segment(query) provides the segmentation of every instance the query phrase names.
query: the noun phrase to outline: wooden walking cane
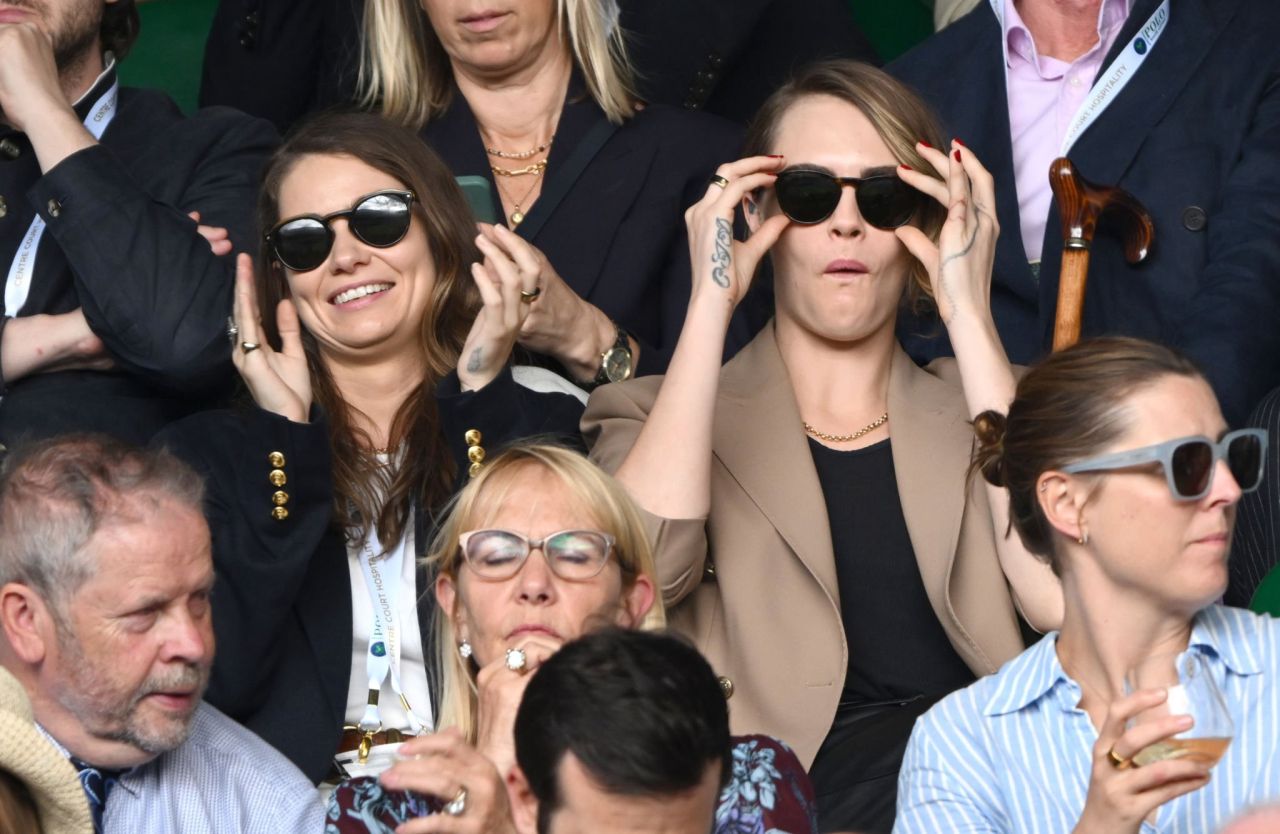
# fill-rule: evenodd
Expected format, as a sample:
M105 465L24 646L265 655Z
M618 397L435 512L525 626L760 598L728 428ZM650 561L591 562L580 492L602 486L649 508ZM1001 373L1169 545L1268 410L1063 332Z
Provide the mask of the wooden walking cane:
M1120 188L1095 185L1077 174L1068 158L1060 157L1052 163L1049 175L1051 188L1060 210L1064 242L1054 329L1053 351L1059 351L1079 341L1091 244L1100 218L1104 212L1111 212L1120 222L1127 263L1136 264L1145 259L1153 242L1154 226L1150 215L1134 196Z

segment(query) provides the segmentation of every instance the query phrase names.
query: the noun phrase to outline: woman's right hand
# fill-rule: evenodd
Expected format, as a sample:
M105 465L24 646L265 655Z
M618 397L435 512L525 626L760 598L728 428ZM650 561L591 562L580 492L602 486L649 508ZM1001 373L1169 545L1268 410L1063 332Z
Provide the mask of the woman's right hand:
M276 351L267 343L257 302L252 261L248 254L237 255L235 293L233 317L238 333L232 346L232 361L244 380L258 406L295 422L308 422L312 396L309 368L302 344L298 315L292 301L285 299L280 302L276 311L277 328L281 338L282 350ZM257 345L246 353L244 344Z
M514 834L515 829L504 781L505 774L499 772L489 760L470 746L455 727L432 734L423 734L406 742L397 750L401 760L378 777L387 789L410 791L435 797L446 803L456 798L465 789L464 809L455 816L443 812L413 819L397 827L398 834L430 834L434 832L449 832L453 834Z
M517 672L507 668L505 654L493 660L478 671L476 682L477 690L477 725L476 748L493 762L500 772L506 774L515 763L514 734L515 718L526 687L535 671L563 645L563 641L547 636L527 636L511 647L524 652L526 660L525 668Z
M784 163L782 157L756 156L721 165L715 174L728 182L722 186L713 179L702 199L686 210L685 219L688 232L693 276L692 299L707 298L719 299L726 303L730 312L739 304L749 290L756 268L764 254L776 241L790 220L780 213L760 223L747 241L735 241L733 233L734 210L752 190L772 185Z
M1139 767L1130 765L1118 766L1112 759L1112 753L1128 764L1145 747L1191 729L1192 719L1188 716L1168 716L1127 727L1128 722L1140 713L1165 701L1167 690L1140 690L1114 701L1110 706L1094 747L1092 773L1084 808L1074 834L1136 834L1147 816L1160 806L1174 798L1201 788L1209 782L1209 766L1199 759L1170 759Z

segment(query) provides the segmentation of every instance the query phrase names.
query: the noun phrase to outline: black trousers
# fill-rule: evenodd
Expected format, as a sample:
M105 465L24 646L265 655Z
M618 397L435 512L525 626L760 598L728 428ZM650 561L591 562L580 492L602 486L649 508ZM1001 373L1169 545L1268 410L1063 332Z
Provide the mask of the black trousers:
M898 773L915 720L943 696L930 695L903 701L841 706L810 770L818 811L819 832L855 831L861 834L890 834L895 820Z

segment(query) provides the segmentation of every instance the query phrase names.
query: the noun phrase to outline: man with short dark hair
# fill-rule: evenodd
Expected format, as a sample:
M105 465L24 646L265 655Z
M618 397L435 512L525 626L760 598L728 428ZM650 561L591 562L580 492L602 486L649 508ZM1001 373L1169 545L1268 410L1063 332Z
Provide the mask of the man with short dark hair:
M0 444L74 430L100 430L142 443L166 423L217 400L233 377L225 333L233 286L232 246L252 248L252 213L260 170L276 139L271 125L225 108L208 110L187 118L160 92L119 87L115 67L138 35L136 0L0 0L0 275L4 324L0 337ZM190 215L224 231L210 231L212 246Z
M563 647L540 667L526 689L515 723L517 768L512 773L513 812L523 831L535 828L541 834L660 831L670 834L705 834L711 830L720 790L730 777L730 741L726 703L718 679L698 651L676 638L637 631L607 630L590 635Z
M0 481L0 664L15 676L29 696L36 725L78 769L97 832L211 834L242 832L318 834L324 824L318 793L300 771L264 741L201 701L215 652L209 599L214 580L209 532L202 514L202 483L193 471L166 452L138 450L103 436L77 435L37 443L7 456Z

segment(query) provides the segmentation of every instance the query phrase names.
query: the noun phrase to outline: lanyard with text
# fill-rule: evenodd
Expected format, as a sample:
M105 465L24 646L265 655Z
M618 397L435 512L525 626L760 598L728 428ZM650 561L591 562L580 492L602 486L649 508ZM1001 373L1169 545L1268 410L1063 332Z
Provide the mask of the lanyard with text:
M28 297L35 268L37 251L46 226L42 217L37 214L19 246L6 280L4 294L4 308L7 316L17 316ZM117 81L111 85L93 105L84 121L84 125L96 141L100 140L114 117L118 101L119 85ZM104 73L113 69L113 62Z
M406 551L410 549L404 541L384 555L380 555L376 531L371 526L361 552L359 561L373 613L373 626L370 637L366 663L369 690L367 706L358 726L361 731L372 734L382 727L378 705L382 684L390 677L391 687L399 698L413 734L423 733L423 724L414 713L403 692L399 672L401 645L398 595Z
M1136 73L1168 25L1170 13L1170 0L1164 0L1161 4L1093 85L1084 101L1071 119L1058 155L1065 156L1076 141L1110 104ZM1008 38L1004 26L1005 0L990 0L992 9L1000 25L1006 80L1006 92L1008 89Z

